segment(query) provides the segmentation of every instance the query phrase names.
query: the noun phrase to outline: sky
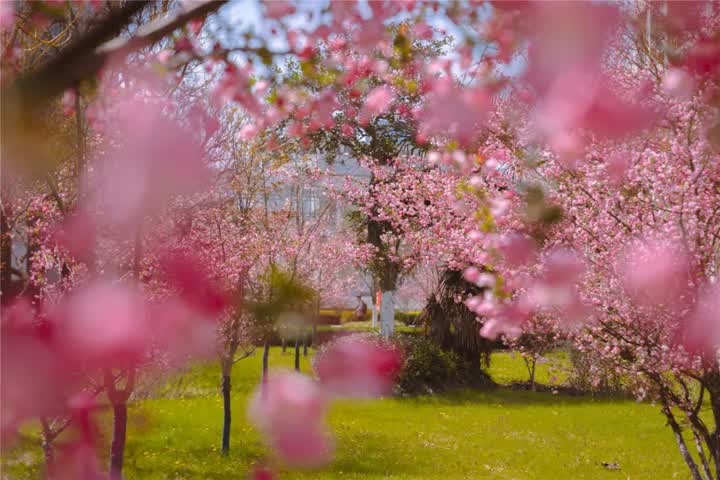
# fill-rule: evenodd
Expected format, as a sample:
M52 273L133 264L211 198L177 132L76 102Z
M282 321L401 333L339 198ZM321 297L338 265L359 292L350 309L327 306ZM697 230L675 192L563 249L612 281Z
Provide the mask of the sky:
M276 20L264 18L264 7L260 0L233 0L220 9L215 25L211 25L210 28L222 28L221 32L216 33L224 45L230 47L244 44L244 33L252 32L267 43L267 47L273 51L284 51L288 49L288 45L283 35L276 35L272 33L273 27L280 25ZM328 6L330 0L302 0L294 4L299 8L296 13L288 17L288 24L294 29L307 31L315 29L321 21L329 22L328 14L321 18L321 11ZM446 32L456 38L462 37L462 32L456 25L441 14L432 13L426 17L427 23ZM518 74L525 68L522 59L517 58L510 64L500 68L500 74L513 76ZM367 0L360 0L358 9L363 18L370 18L371 12ZM489 18L492 14L492 7L484 6L479 9L481 15ZM488 45L477 45L475 53L477 58ZM391 21L402 20L408 14L398 14ZM242 56L238 54L238 60L242 60ZM454 55L451 51L450 56Z

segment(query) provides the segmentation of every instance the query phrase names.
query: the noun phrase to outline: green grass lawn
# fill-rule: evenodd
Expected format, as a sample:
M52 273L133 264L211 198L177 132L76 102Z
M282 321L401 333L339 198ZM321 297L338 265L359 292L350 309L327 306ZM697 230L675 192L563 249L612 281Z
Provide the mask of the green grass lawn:
M379 331L379 324L374 328L372 327L372 323L369 319L368 321L352 321L343 323L339 325L324 325L318 326L318 331L342 331L365 332ZM395 332L411 333L419 331L422 331L422 327L408 326L401 322L395 321Z
M330 421L337 437L336 461L322 470L311 471L281 471L282 479L553 479L689 479L670 432L656 406L628 401L614 401L512 390L503 387L483 392L464 391L434 397L398 398L358 402L343 402L333 405ZM218 388L219 369L214 365L199 365L167 383L159 397L136 402L131 408L126 457L126 479L244 479L251 464L267 459L268 452L245 419L245 401L260 377L260 354L237 363L233 376L233 420L231 454L227 459L219 455L222 406ZM40 447L32 437L3 457L3 478L14 479L37 478L40 470ZM521 359L505 352L494 354L491 375L501 383L526 380L527 373ZM289 350L284 356L279 348L272 351L271 366L291 366L293 357ZM552 376L544 364L538 373L538 381L547 382ZM601 463L618 463L621 470L609 470ZM309 372L309 358L302 358L302 371Z

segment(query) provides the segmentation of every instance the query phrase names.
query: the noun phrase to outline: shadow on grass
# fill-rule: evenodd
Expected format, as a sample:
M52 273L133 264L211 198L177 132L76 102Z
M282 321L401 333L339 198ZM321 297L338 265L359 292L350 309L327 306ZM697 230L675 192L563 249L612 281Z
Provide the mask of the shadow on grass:
M592 403L618 404L632 402L632 399L616 396L593 396L589 394L582 394L560 387L543 391L533 391L518 388L512 384L508 386L499 386L482 390L472 389L465 389L446 392L441 395L424 395L399 399L399 401L418 404L457 405L484 404L523 405L550 405L554 404L571 405L578 405Z

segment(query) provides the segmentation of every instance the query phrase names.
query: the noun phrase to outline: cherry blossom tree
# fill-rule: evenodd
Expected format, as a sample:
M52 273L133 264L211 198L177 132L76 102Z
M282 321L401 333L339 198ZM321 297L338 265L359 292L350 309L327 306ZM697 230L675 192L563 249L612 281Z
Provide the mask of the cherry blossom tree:
M619 43L611 64L617 85L630 91L645 88L647 99L661 115L642 135L588 135L571 150L538 142L532 127L532 113L522 106L510 107L517 115L514 125L499 123L483 149L485 161L480 189L500 199L504 189L513 192L503 215L497 215L488 242L495 272L503 279L506 298L476 299L467 303L475 312L494 318L483 327L485 335L514 337L534 328L527 321L534 316L549 317L578 343L579 348L599 354L602 360L593 371L601 376L608 365L638 397L657 400L694 478L714 478L718 457L715 436L717 416L705 419L699 414L707 395L712 406L718 367L712 326L718 320L712 303L718 259L716 243L718 198L716 187L717 151L702 132L714 121L715 107L706 103L707 89L716 90L714 82L698 76L691 78L700 88L682 91L673 88L672 77L681 74L666 62L654 63L661 50L645 43L646 36L637 32ZM687 425L691 439L684 439L682 425ZM687 442L696 445L694 455Z
M182 248L188 238L173 231L164 215L178 199L200 195L212 181L215 166L202 145L213 128L200 107L177 104L172 85L190 71L199 89L211 88L214 103L234 103L248 116L241 135L247 141L268 130L282 133L266 138L268 151L289 138L303 146L343 144L381 169L420 153L469 175L466 215L475 228L451 229L460 244L462 233L487 256L465 259L495 277L491 294L465 299L472 311L485 318L481 332L488 337L519 334L525 321L539 312L559 318L585 348L597 348L630 378L635 391L658 399L694 478L710 478L718 472L718 435L699 412L706 394L717 419L716 311L717 225L718 76L720 72L717 5L710 2L629 5L607 3L497 2L490 3L339 2L313 7L300 2L263 2L259 28L234 34L225 1L182 2L169 9L151 2L91 3L3 2L0 12L2 35L2 164L34 185L25 192L3 178L1 245L3 308L3 440L32 418L66 413L77 433L54 460L53 473L60 478L97 478L95 402L77 375L90 371L104 379L118 420L110 474L121 476L124 408L137 370L158 346L178 360L205 350L195 339L215 339L216 321L232 303L219 274ZM322 388L299 379L268 382L279 402L257 410L258 425L279 452L289 457L323 458L328 446L322 421L299 425L282 413L299 398L313 420L323 416ZM390 333L393 295L405 265L399 259L397 228L422 217L398 204L395 226L379 204L368 213L367 231L385 298L384 331ZM267 257L294 274L308 237L305 227L288 234L287 219L272 228L268 209L264 231L292 239L286 249L269 249ZM222 222L206 261L217 262L233 225L224 212L203 217L196 227L210 232L213 218ZM31 239L24 260L29 273L13 272L11 230ZM69 135L71 123L54 121L61 96L79 134ZM676 416L682 411L698 453L691 456ZM435 26L439 19L455 31L454 43ZM138 66L147 64L164 73L159 80ZM448 247L444 232L436 232L440 251ZM52 269L60 272L60 281L41 277ZM231 261L231 275L245 275ZM382 188L374 175L368 187ZM16 297L22 292L31 294L29 302Z

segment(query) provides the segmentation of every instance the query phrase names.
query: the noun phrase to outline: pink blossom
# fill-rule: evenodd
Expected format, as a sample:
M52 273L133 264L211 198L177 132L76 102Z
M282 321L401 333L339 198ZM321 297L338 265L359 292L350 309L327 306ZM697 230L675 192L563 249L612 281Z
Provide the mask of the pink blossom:
M685 70L678 68L672 68L666 71L663 77L662 88L665 93L683 101L689 100L694 92L695 83L693 79Z
M391 89L386 86L380 86L371 91L368 95L364 105L358 116L358 120L361 125L367 125L372 117L379 115L387 111L388 108L394 99L394 95Z
M520 325L497 318L490 318L485 320L480 330L480 335L491 340L496 340L500 335L504 335L510 338L517 338L521 333L521 329Z
M95 204L103 208L103 219L119 225L136 220L146 214L157 212L171 198L178 195L195 193L205 186L210 176L203 159L203 154L193 136L167 117L162 111L163 105L156 103L146 103L136 97L120 102L116 109L113 133L118 143L104 157L98 167L97 172L86 178L85 189Z
M63 348L67 349L68 355L106 365L111 365L115 362L138 360L149 340L148 333L149 320L147 306L138 292L129 287L104 280L98 280L80 289L68 298L53 316Z
M463 145L471 144L492 108L490 93L482 87L471 89L458 89L449 78L441 78L434 82L426 105L416 115L420 124L420 131L425 135L435 135L446 138L453 138Z
M341 133L347 137L352 137L354 134L354 130L351 125L347 123L343 123L341 127Z
M295 8L290 2L282 0L266 0L264 3L266 9L266 13L268 17L272 18L277 19L293 14L295 12Z
M525 14L532 19L530 36L531 42L529 53L529 67L526 75L531 84L541 92L546 92L556 80L578 68L595 71L600 62L611 33L620 23L620 10L616 5L597 4L578 2L561 3L547 2L533 2Z
M4 442L10 440L21 426L29 419L62 412L64 401L64 385L67 381L68 365L63 365L54 348L36 334L27 331L27 325L22 326L21 331L13 331L18 323L27 324L27 313L13 312L6 312L7 307L3 307L2 351L2 374L0 378L0 437ZM6 319L6 315L17 316L15 320ZM13 328L7 328L6 322L15 324Z
M258 129L256 125L252 124L247 124L241 128L239 134L239 138L243 140L250 140L254 138L258 133Z
M75 113L76 105L76 93L74 89L69 89L64 92L63 97L63 111L66 116L69 116Z
M54 238L58 245L65 249L74 257L80 261L91 263L95 252L94 251L97 240L97 226L94 219L83 211L72 215L68 215L54 233Z
M213 316L223 311L230 303L230 298L219 287L218 283L212 281L198 259L188 255L174 254L169 254L164 256L161 262L163 271L168 282L177 289L185 303L199 312Z
M97 456L95 444L85 441L79 440L61 446L57 455L57 459L50 468L51 478L59 480L104 480L108 476L102 473Z
M533 241L528 237L522 234L512 233L501 238L498 248L507 263L515 267L524 265L531 261L535 254L535 247Z
M622 182L625 176L630 163L628 156L630 154L623 152L616 152L609 156L607 163L607 173L612 183L618 184Z
M699 39L686 55L683 66L689 71L702 76L713 75L717 74L720 64L720 44L714 39L704 37Z
M15 22L15 2L9 1L0 2L0 31L8 30L12 27Z
M700 297L695 308L684 325L681 334L682 342L686 348L692 352L699 352L708 353L714 357L714 353L720 343L720 287L716 284L708 287L700 293Z
M319 379L320 384L331 393L338 395L363 398L380 396L390 392L395 378L402 364L401 355L396 349L384 346L369 338L361 336L353 336L346 338L342 338L321 353L314 363L314 368Z
M424 40L431 40L434 34L433 29L428 24L424 22L420 22L413 26L413 32L415 36L419 39Z
M544 263L543 276L543 280L550 285L563 287L573 285L578 282L585 270L585 265L575 252L565 249L556 249L549 254Z
M171 363L185 361L189 358L209 358L216 353L217 341L217 318L201 314L186 303L182 297L177 298L172 297L152 306L150 312L151 321L148 326L151 332L152 336L168 357Z
M259 386L250 401L248 413L250 419L263 435L268 443L283 460L292 465L305 466L319 465L329 460L332 454L333 447L324 423L326 412L326 400L320 387L310 378L295 372L275 372L270 374L265 384Z
M470 267L466 269L465 269L463 273L463 276L465 280L471 283L476 283L480 277L481 273L481 272L478 268L474 267Z
M681 246L672 243L650 240L626 248L619 260L618 266L626 290L637 303L643 305L664 305L676 303L688 289L690 266L687 254Z
M482 297L478 296L472 296L465 300L465 304L468 308L470 311L475 312L481 305L483 301Z
M487 273L481 273L475 283L478 287L483 288L494 288L496 283L496 278L493 274Z
M637 101L620 96L609 79L602 75L602 58L610 36L620 24L620 10L614 5L573 2L567 3L537 2L527 15L532 18L532 29L530 33L529 67L525 77L539 93L540 99L536 116L536 121L542 131L551 138L565 130L588 129L599 135L610 137L624 136L629 132L647 127L654 118L654 112Z
M272 470L268 468L261 466L257 466L253 468L252 472L249 477L249 480L274 480L276 477Z

